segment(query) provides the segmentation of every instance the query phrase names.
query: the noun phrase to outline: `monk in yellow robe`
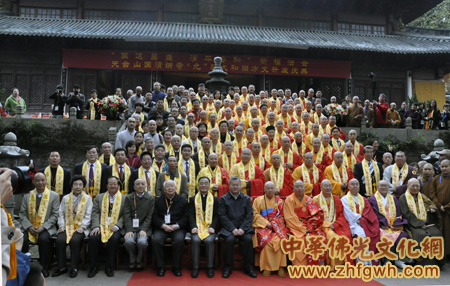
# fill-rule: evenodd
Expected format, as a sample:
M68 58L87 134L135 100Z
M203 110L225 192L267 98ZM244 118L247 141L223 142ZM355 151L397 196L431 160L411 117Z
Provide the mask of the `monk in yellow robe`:
M267 277L271 275L271 271L278 271L278 276L285 277L285 271L283 267L286 267L286 255L282 252L281 245L281 239L288 239L288 231L285 225L283 214L284 201L275 195L276 188L274 183L270 181L265 183L264 190L265 194L256 198L253 204L254 216L252 226L255 230L255 234L253 236L253 246L256 250L255 257L255 264L263 271L263 275Z

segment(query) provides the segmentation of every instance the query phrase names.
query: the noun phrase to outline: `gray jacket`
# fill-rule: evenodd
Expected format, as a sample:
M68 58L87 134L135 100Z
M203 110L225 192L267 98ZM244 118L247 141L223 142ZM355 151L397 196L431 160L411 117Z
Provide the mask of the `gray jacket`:
M47 211L44 222L42 226L49 232L50 236L54 236L57 232L57 226L56 226L58 218L59 212L60 199L58 194L54 191L50 191L50 196ZM23 230L24 231L33 226L29 219L29 211L28 206L31 192L23 197L21 206L19 216Z

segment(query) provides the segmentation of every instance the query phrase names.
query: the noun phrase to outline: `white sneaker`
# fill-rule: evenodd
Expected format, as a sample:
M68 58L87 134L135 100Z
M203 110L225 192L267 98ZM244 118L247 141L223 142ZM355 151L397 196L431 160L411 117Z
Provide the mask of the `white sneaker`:
M399 260L395 260L395 265L399 268L404 269L402 268L406 267L406 265L403 261Z

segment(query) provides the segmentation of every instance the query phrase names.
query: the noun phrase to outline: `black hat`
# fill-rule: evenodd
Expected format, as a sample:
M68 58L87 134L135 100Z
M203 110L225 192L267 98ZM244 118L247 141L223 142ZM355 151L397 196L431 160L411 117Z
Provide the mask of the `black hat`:
M266 132L268 132L272 130L276 130L275 126L271 125L270 125L266 127Z

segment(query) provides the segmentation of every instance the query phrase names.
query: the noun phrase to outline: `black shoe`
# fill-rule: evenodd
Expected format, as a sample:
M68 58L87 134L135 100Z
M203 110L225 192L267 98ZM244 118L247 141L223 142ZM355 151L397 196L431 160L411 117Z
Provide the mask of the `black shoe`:
M90 278L96 277L95 276L98 272L98 268L96 267L91 267L90 269L87 277Z
M214 276L214 270L212 268L208 268L207 271L207 277L209 278L213 278Z
M52 274L52 277L57 277L68 272L68 269L66 268L61 268L63 269L59 269Z
M193 278L197 278L199 274L199 269L193 269L191 273L191 277Z
M232 270L230 269L224 269L222 274L222 278L229 278L230 274L231 276Z
M73 278L77 277L78 271L77 269L72 269L70 272L69 276L71 277L69 278Z
M157 276L161 277L165 275L165 271L166 271L164 267L160 267L158 271L157 272Z
M252 278L256 278L257 276L257 275L253 268L249 268L245 270L245 272L248 276Z
M136 268L136 264L134 263L130 263L129 268L130 271L134 271Z
M42 274L44 277L45 278L49 277L50 273L49 275L49 270L45 268L42 269Z
M141 271L145 268L144 267L143 263L137 263L136 265L136 269L137 271Z
M105 270L105 274L109 277L113 277L114 275L114 270L108 266L106 266Z
M173 274L176 276L182 276L182 274L179 268L175 267L172 269Z

